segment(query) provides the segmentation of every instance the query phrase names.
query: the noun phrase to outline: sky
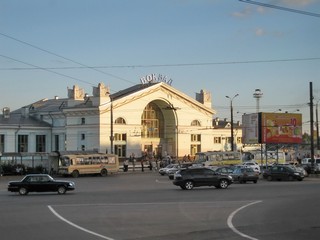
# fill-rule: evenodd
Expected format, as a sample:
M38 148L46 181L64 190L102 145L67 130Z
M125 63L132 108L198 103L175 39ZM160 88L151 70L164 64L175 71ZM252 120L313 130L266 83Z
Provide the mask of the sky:
M214 117L230 119L230 100L226 96L233 98L234 120L241 121L242 114L256 112L256 100L253 96L255 89L260 89L263 94L259 101L259 111L268 112L302 112L304 132L310 132L310 86L312 86L315 105L320 98L320 0L186 0L27 0L0 0L0 108L7 107L13 110L45 98L67 98L67 89L77 85L91 96L93 87L102 82L111 88L111 94L140 83L140 78L150 74L160 74L173 80L171 86L193 98L201 89L211 92L213 109L218 112ZM268 4L263 6L256 3Z

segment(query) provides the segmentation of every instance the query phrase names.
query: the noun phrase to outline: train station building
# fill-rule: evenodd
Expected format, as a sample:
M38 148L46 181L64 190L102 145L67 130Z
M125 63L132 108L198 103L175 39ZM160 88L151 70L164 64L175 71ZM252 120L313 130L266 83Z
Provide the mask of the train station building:
M128 158L131 154L138 158L146 154L161 157L167 155L180 158L187 155L193 156L196 152L205 151L227 151L231 149L230 138L230 121L215 118L216 112L212 107L212 97L210 92L200 88L194 99L171 86L171 82L159 80L153 77L144 79L141 83L115 93L111 94L109 87L102 83L92 88L92 94L86 94L83 89L76 85L68 89L67 98L55 97L51 99L45 99L29 104L11 112L8 107L3 108L3 112L0 116L0 151L2 155L6 153L48 153L62 151L92 151L114 153L123 158ZM234 123L234 131L235 149L240 149L242 133L240 123Z

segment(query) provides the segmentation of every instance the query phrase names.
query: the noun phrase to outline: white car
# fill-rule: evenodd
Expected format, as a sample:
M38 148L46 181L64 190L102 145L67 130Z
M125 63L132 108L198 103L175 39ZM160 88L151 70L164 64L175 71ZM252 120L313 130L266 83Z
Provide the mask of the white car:
M168 174L167 173L167 170L173 169L177 169L179 165L180 164L170 164L166 166L167 167L161 168L159 170L159 174L164 175Z
M244 166L252 168L254 171L260 174L261 172L259 164L255 162L249 161L251 162L244 162L243 165Z

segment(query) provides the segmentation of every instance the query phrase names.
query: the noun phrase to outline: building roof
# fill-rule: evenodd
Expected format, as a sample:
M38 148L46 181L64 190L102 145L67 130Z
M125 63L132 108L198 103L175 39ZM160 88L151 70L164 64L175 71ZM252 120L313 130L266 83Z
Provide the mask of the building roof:
M9 117L5 117L4 115L0 115L0 126L17 126L15 127L23 126L24 128L27 127L39 127L43 128L46 127L50 127L51 125L43 121L38 120L35 118L31 116L28 117L24 117L21 113L15 112L11 112L13 113L10 113Z

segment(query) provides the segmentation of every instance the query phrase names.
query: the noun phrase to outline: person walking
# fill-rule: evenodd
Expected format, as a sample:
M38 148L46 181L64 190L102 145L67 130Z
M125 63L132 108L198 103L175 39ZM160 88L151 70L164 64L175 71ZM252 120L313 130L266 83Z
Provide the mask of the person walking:
M144 161L145 160L141 159L141 171L144 172Z

